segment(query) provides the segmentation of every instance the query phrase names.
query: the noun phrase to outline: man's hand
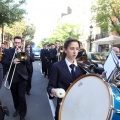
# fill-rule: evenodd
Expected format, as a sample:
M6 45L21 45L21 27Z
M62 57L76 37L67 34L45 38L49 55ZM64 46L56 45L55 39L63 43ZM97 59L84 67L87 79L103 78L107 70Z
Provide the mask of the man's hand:
M20 60L17 58L16 57L13 61L13 63L17 65L18 64L20 63Z
M22 51L21 50L19 47L17 50L18 53Z

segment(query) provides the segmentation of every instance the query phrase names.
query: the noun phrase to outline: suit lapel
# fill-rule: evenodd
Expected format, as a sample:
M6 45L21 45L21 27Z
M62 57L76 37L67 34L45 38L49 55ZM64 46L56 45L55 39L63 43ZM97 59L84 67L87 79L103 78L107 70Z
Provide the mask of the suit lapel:
M70 72L66 63L64 59L62 62L63 71L66 76L70 78L70 80L72 80L72 76Z

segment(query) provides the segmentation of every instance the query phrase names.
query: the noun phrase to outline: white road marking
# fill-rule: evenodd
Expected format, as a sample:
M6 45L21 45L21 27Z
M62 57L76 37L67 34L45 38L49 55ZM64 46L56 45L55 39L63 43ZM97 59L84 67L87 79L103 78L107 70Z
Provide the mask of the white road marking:
M47 93L49 103L50 105L53 117L54 119L55 113L55 107L53 101L49 99L49 97Z
M48 100L50 105L53 117L54 119L55 113L55 106L53 102L54 101L49 99L48 92L47 94ZM42 69L40 67L41 74L44 75L42 73ZM41 66L41 63L38 64Z

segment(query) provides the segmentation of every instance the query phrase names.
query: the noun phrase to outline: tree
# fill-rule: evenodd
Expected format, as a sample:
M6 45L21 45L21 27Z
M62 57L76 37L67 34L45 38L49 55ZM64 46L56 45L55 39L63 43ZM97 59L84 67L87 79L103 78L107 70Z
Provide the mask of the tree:
M21 21L13 23L14 24L7 26L9 25L5 25L4 32L5 32L5 36L10 40L12 40L13 37L17 35L20 36L22 36L22 34L26 29L26 23L23 18Z
M5 35L8 40L13 40L11 39L15 37L13 36L19 35L17 36L22 36L26 43L30 43L32 46L36 44L32 41L34 37L35 31L35 26L33 24L27 25L25 24L27 24L23 18L20 22L16 22L13 24L9 26L5 26Z
M108 32L115 31L116 33L116 34L120 35L120 0L97 0L97 4L93 5L92 8L92 12L95 13L93 16L92 20L97 23L97 26L99 26L103 32Z
M80 35L79 31L80 27L80 25L76 24L72 24L64 23L66 24L61 24L56 27L56 28L52 33L50 38L46 38L44 41L46 44L46 42L53 43L57 40L60 40L61 44L62 43L67 39L65 38L72 37L77 38L78 39Z
M36 29L37 28L33 25L35 24L31 24L27 25L25 30L23 31L22 36L24 36L26 41L29 42L31 42L33 40Z
M2 42L3 40L4 25L6 24L9 25L17 21L19 21L24 17L22 16L26 13L24 9L23 8L19 8L24 4L25 4L26 1L24 0L19 0L18 3L15 3L14 0L0 0L0 24L2 27Z

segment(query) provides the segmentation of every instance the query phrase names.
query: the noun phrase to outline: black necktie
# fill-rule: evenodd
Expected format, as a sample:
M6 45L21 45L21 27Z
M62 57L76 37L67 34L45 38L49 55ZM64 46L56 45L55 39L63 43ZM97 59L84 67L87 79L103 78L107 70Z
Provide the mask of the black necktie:
M75 74L74 69L75 65L73 64L70 65L71 70L71 74L74 81Z

